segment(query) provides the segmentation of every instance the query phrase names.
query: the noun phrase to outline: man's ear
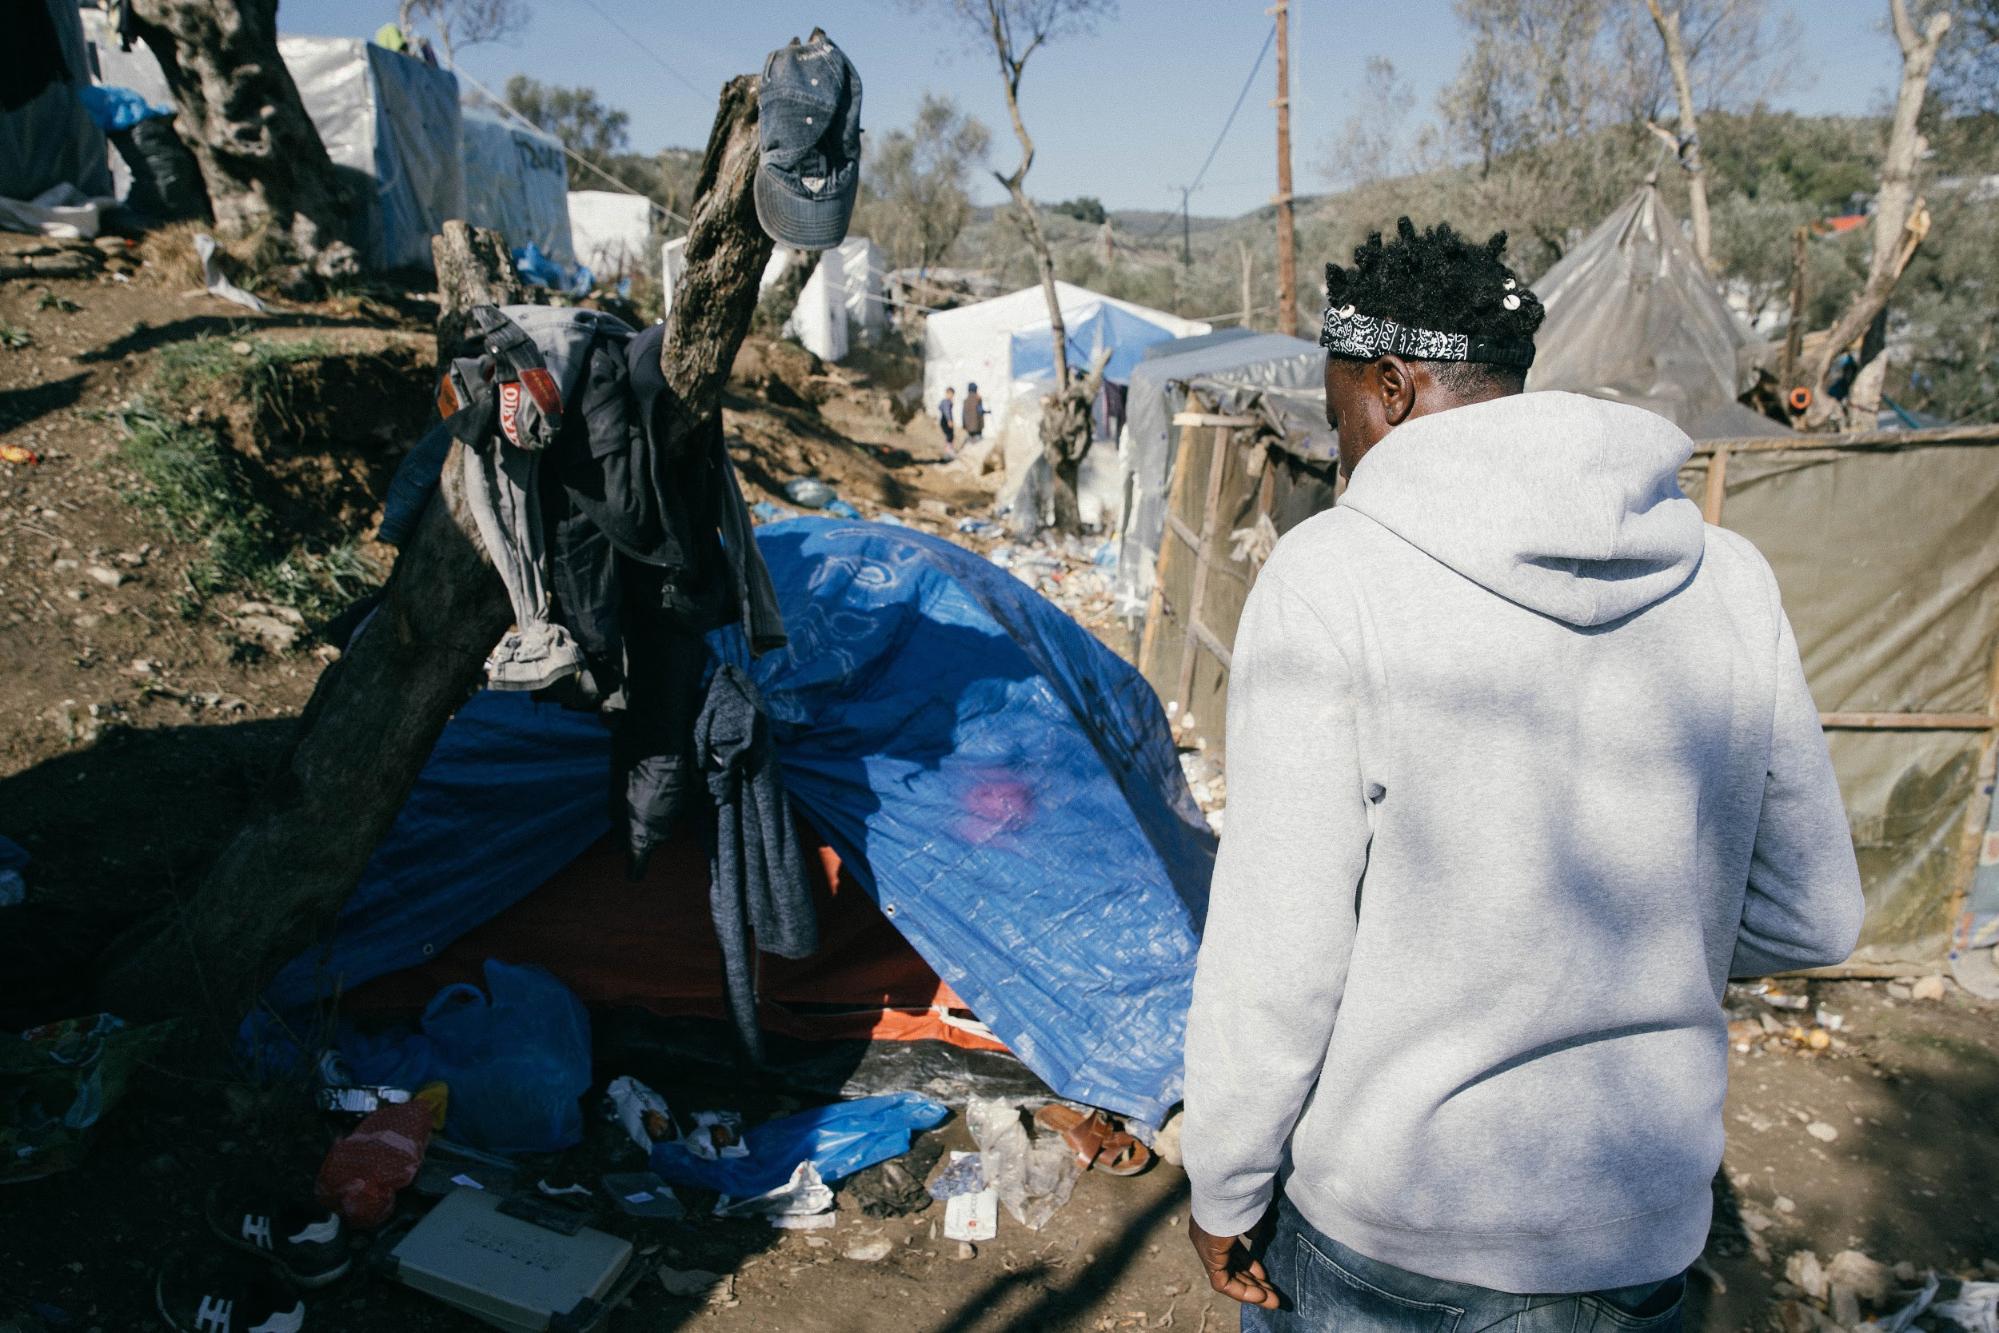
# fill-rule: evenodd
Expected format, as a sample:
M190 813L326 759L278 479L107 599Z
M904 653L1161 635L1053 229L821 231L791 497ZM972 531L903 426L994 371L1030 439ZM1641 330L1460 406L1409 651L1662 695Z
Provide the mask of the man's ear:
M1385 422L1392 428L1403 424L1413 412L1416 402L1416 388L1413 368L1401 357L1390 354L1380 358L1374 363L1377 373Z

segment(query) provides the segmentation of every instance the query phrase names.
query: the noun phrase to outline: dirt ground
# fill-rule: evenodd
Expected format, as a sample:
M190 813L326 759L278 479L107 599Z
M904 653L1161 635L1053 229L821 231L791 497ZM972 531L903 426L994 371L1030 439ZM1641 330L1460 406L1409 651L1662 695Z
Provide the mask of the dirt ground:
M90 956L109 934L188 890L258 791L332 649L322 636L340 601L383 575L393 554L369 542L386 479L427 416L429 338L422 301L376 292L256 317L189 289L179 272L101 251L82 276L0 278L0 443L32 450L38 463L0 463L0 830L34 854L29 904L0 912L0 1027L84 1005ZM1801 1301L1784 1272L1796 1251L1828 1262L1843 1249L1963 1278L1999 1275L1998 1008L1954 989L1843 981L1812 983L1804 1010L1737 995L1726 1165L1705 1269L1692 1286L1693 1329L1821 1328L1826 1301ZM833 1230L795 1234L703 1216L675 1224L609 1220L653 1262L729 1276L725 1299L678 1298L648 1279L613 1329L1229 1329L1234 1309L1202 1288L1185 1244L1185 1176L1166 1163L1132 1181L1085 1176L1068 1206L1039 1234L1002 1215L999 1237L968 1256L936 1234L941 1205L907 1218L866 1218L845 1195ZM0 1190L0 1320L38 1309L49 1327L106 1332L152 1327L151 1287L158 1268L207 1245L200 1205L217 1181L304 1188L336 1126L303 1109L296 1089L253 1087L194 1048L152 1067L102 1129L81 1169ZM1005 562L1122 650L1106 585L1088 549L1018 549L989 522L990 481L944 460L929 422L896 423L894 368L816 367L793 351L756 349L732 386L725 426L751 497L787 509L785 483L817 474L867 514L949 536ZM140 409L226 445L245 501L264 515L258 568L278 593L219 584L212 513L164 513L130 444ZM312 1328L450 1330L481 1326L367 1270L311 1300ZM592 1121L587 1145L533 1171L560 1181L638 1166L615 1127ZM949 1148L973 1146L957 1116L935 1134ZM0 237L0 265L38 246L27 238ZM846 1257L876 1237L892 1242L886 1259Z

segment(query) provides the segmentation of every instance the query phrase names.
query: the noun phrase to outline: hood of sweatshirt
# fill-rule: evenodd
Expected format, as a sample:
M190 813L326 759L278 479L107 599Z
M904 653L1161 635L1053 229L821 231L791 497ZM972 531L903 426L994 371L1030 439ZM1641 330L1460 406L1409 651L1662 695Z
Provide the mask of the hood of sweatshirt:
M1604 624L1649 606L1682 586L1700 565L1705 539L1701 513L1679 488L1676 475L1693 450L1689 436L1665 418L1633 406L1562 392L1532 392L1500 398L1417 418L1397 428L1366 454L1340 500L1450 568L1512 602L1578 627Z

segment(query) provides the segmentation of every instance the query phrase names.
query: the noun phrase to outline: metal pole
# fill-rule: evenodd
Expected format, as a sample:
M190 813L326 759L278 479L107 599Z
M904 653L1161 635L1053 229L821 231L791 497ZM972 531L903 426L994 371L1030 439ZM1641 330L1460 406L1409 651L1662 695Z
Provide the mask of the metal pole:
M1277 94L1274 103L1277 114L1277 212L1278 297L1277 328L1280 333L1295 336L1297 329L1296 262L1292 194L1290 127L1290 104L1288 92L1288 0L1274 0L1275 25Z
M1183 265L1190 267L1192 262L1191 253L1189 207L1190 190L1183 188Z

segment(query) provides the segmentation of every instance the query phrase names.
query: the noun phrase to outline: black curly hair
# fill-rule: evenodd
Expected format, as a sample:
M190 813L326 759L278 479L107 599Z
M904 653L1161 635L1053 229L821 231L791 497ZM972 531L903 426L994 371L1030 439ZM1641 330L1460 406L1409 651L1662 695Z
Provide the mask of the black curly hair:
M1530 343L1546 315L1542 304L1502 260L1508 235L1499 231L1482 244L1473 243L1444 222L1419 232L1407 216L1398 219L1396 240L1387 243L1377 231L1354 251L1353 267L1325 266L1328 305L1353 305L1360 313L1391 319L1406 326ZM1525 371L1482 362L1429 362L1432 373L1448 388L1467 394L1495 388L1517 391L1524 385ZM1508 310L1503 302L1509 295L1519 297L1517 308Z

